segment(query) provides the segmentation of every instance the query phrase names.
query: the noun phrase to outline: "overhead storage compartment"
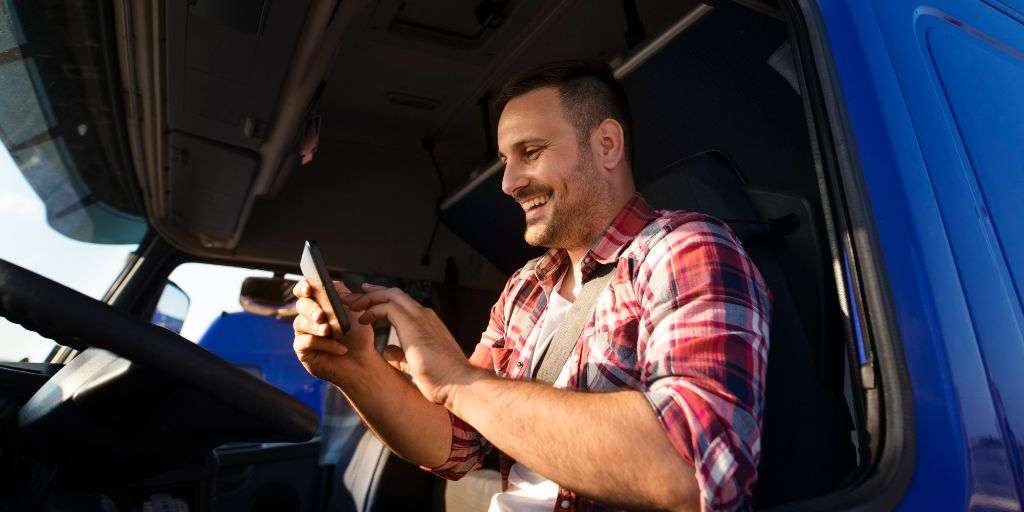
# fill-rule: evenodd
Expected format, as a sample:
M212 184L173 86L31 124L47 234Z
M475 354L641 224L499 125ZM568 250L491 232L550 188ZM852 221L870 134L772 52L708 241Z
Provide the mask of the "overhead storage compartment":
M256 150L266 136L309 9L310 0L194 0L166 2L167 43L168 111L167 123L172 131L181 131L234 146Z

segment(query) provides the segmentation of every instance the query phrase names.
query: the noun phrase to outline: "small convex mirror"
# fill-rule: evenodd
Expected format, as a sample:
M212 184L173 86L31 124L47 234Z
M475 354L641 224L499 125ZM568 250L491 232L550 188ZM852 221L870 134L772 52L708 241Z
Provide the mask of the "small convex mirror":
M182 327L190 306L190 298L179 286L172 282L168 281L162 293L152 316L151 323L165 328L179 334L181 333Z

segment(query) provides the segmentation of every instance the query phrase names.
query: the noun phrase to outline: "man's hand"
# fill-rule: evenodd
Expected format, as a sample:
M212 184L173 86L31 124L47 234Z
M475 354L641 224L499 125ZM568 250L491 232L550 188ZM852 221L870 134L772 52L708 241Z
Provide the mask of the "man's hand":
M303 279L294 286L293 293L299 298L296 304L298 314L293 322L294 336L293 348L299 360L310 374L336 384L340 384L340 380L345 373L345 366L365 355L375 355L374 334L371 325L355 322L355 315L348 311L341 311L335 313L349 315L351 329L339 339L326 337L335 334L330 332L326 314L312 298L312 287ZM351 293L341 281L334 281L335 288L342 297Z
M299 299L295 305L299 314L293 323L295 334L293 347L301 363L312 375L334 383L375 434L400 456L419 465L435 467L445 462L449 454L452 436L450 416L444 408L426 400L421 392L390 366L399 366L401 351L390 354L389 366L375 350L372 318L364 314L361 321L347 308L338 314L348 314L351 328L340 340L326 337L330 332L325 314L311 297L310 286L303 279L292 290ZM341 282L335 280L334 285L344 301L351 293Z
M480 371L470 365L454 338L434 311L421 305L398 288L387 288L366 284L362 294L354 293L342 297L342 301L351 311L363 313L358 319L359 324L369 324L381 318L387 318L396 329L403 348L389 347L385 354L386 359L411 375L414 383L426 399L438 404L445 404L450 386L467 380Z

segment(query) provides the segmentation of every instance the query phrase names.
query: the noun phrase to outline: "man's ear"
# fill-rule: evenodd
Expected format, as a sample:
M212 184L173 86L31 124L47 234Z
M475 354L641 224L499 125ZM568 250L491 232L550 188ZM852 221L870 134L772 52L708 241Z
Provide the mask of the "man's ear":
M614 119L608 118L601 122L594 131L592 138L592 143L595 154L595 161L601 169L612 170L623 164L625 159L625 148L624 131L620 123Z

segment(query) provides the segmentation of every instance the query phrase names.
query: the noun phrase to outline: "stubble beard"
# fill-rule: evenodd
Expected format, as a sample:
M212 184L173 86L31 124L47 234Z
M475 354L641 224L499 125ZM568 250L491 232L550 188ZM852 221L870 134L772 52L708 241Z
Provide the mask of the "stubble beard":
M565 183L565 188L556 195L550 212L544 217L527 224L524 236L526 243L532 246L539 246L551 248L572 248L588 243L592 236L590 219L594 216L604 194L600 185L600 176L595 172L591 158L582 157Z

